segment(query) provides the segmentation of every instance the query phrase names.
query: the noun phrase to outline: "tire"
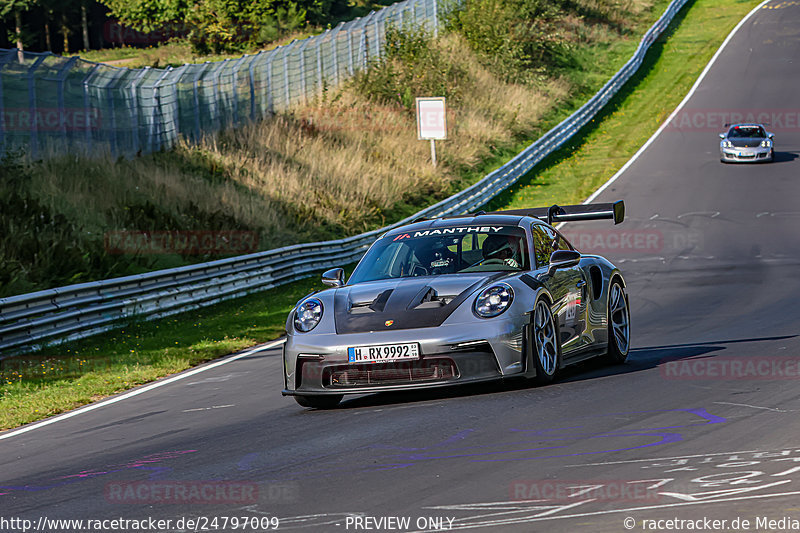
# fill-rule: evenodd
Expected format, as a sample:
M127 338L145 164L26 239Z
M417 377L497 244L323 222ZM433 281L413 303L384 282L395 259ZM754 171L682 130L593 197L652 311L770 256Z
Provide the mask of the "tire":
M536 372L534 379L535 384L547 384L554 380L558 372L561 362L561 350L558 327L549 304L545 299L539 299L534 308L532 323L530 327L533 352L532 357Z
M608 344L606 357L609 363L614 364L623 364L627 359L630 347L630 315L628 298L620 281L616 279L610 285L607 309L608 317Z
M319 409L331 409L336 407L340 402L344 395L333 395L311 396L299 396L294 396L295 401L301 406L304 407Z

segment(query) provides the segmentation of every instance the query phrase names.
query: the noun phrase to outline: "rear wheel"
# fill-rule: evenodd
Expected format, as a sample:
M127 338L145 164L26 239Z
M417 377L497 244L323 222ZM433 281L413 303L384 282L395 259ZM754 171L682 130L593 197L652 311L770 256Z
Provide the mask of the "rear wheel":
M318 409L331 409L336 407L340 402L344 395L325 395L323 396L294 396L294 398L298 404L304 407L308 407Z
M627 296L620 281L615 279L612 283L609 290L608 309L608 339L607 358L610 363L615 364L620 364L625 362L627 358L630 346L630 315Z
M536 304L533 315L533 323L531 327L533 339L533 360L536 370L535 383L542 384L552 382L555 377L560 365L561 351L557 327L550 307L547 301L540 299Z

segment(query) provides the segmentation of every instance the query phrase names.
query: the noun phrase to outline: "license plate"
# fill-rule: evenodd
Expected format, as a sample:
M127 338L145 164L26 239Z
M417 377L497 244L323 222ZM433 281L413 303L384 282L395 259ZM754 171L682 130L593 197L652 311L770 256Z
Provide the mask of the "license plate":
M401 360L414 360L419 359L419 343L404 343L402 344L392 344L348 347L348 361L351 363L360 363L381 362Z

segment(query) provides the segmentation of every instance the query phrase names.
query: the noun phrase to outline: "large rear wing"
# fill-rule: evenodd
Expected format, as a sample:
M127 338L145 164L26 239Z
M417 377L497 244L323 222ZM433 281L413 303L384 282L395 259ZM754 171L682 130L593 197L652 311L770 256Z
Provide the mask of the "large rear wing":
M602 203L562 206L554 205L548 208L536 208L498 211L490 214L505 214L535 217L550 224L562 222L597 220L603 220L608 219L613 220L615 225L621 223L624 219L625 210L624 201L620 200L612 203Z

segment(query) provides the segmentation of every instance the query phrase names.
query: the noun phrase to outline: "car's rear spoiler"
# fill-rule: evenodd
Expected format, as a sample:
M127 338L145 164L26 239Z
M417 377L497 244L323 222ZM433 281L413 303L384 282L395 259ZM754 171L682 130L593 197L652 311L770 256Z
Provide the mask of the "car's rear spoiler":
M505 214L535 217L550 224L562 222L612 219L616 225L624 221L625 208L624 201L620 200L612 203L602 203L562 206L554 205L548 208L537 208L510 210L493 212L488 214Z

